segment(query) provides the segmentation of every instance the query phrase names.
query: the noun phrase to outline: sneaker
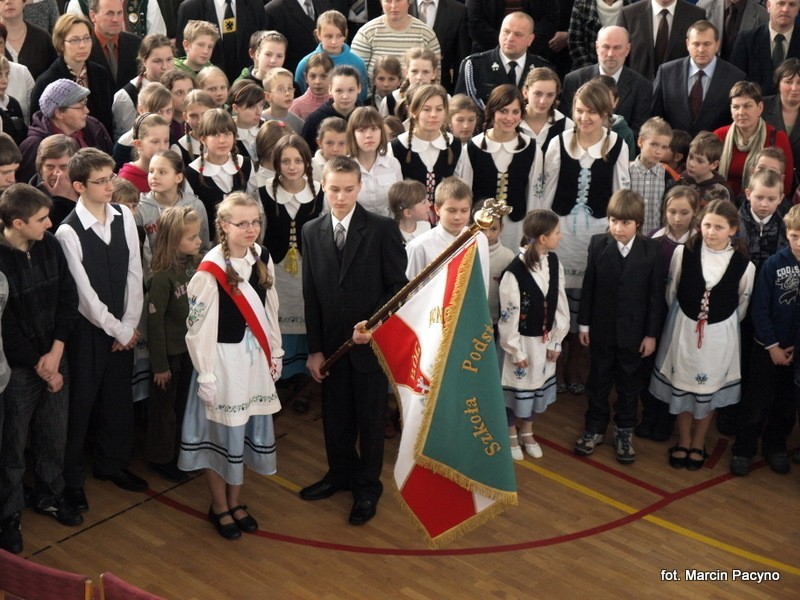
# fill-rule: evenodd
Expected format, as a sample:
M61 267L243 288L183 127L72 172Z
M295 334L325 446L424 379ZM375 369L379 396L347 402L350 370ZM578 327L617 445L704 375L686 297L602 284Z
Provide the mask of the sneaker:
M602 445L605 437L601 434L593 434L585 431L576 442L574 448L575 455L588 456L594 452L596 446Z
M768 456L767 459L769 467L772 471L778 474L786 474L790 472L790 465L788 457L786 453L776 453Z
M23 546L23 542L21 532L20 517L16 515L0 521L0 549L7 551L14 554L18 554L22 552Z
M49 515L63 525L70 526L82 525L83 521L83 516L60 495L52 504L45 506L34 506L34 511L40 514Z
M635 451L632 445L632 429L628 428L617 429L615 433L615 438L614 442L617 460L622 464L632 464L636 459Z
M750 459L743 456L736 456L732 456L729 469L731 474L738 477L743 477L749 475Z

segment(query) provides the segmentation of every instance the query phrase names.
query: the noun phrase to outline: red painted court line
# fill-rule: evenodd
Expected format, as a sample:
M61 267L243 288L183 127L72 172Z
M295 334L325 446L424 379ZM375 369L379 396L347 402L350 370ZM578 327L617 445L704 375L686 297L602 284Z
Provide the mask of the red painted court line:
M707 460L706 459L705 468L712 469L715 467L726 451L728 446L728 439L720 437L717 441L714 449Z
M668 497L672 492L667 491L621 471L594 460L589 457L582 457L575 455L574 451L563 447L545 438L537 436L536 440L550 448L570 457L580 460L586 464L614 476L631 484L646 490L659 496Z

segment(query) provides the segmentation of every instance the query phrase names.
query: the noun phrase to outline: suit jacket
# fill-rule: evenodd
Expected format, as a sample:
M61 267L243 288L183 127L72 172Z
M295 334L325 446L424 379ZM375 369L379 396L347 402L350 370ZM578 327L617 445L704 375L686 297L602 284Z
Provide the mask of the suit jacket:
M502 21L506 15L504 0L466 0L469 28L469 35L472 41L472 52L478 52L485 51L495 47L498 43L499 33ZM557 30L559 18L559 0L521 0L521 11L533 17L535 38L529 49L533 53L544 56L548 50L548 43Z
M237 25L236 38L236 55L231 57L225 55L222 39L215 45L210 61L223 70L231 83L238 77L244 67L252 66L253 62L249 55L249 43L251 35L257 31L266 29L266 18L262 2L258 0L236 0L235 12ZM189 20L203 20L218 25L217 15L213 0L186 0L179 5L177 16L176 47L182 50L183 31Z
M283 34L289 41L283 66L293 73L301 59L315 50L318 44L314 34L316 24L302 8L297 0L271 0L264 9L266 22L263 29L276 30ZM335 2L331 0L312 0L316 17L328 10L337 10L341 11L344 7L341 2ZM347 12L343 13L347 16Z
M635 71L627 67L623 66L618 83L619 104L614 112L624 117L637 137L642 124L651 116L649 112L652 95L652 83ZM600 75L599 65L595 64L569 73L565 78L560 103L560 110L571 117L572 100L579 87L591 79Z
M763 99L764 109L762 113L762 117L765 122L779 130L787 132L787 129L783 119L779 95L766 97ZM791 134L787 133L792 150L794 164L789 166L789 168L794 168L796 174L800 172L800 127L795 126L792 130Z
M494 88L509 82L500 55L500 51L497 47L492 50L470 55L461 62L458 78L455 88L455 93L467 93L482 109ZM519 82L520 90L529 71L534 68L541 67L553 68L552 63L534 54L527 53Z
M138 68L136 59L142 39L138 35L123 31L119 34L118 67L116 79L112 79L112 89L114 93L123 87L134 78L138 76ZM106 57L98 41L94 30L92 30L93 44L89 60L103 66L110 74L111 70Z
M740 25L739 31L745 31L769 22L769 15L764 7L753 0L743 0L745 6ZM698 0L696 5L706 11L707 19L713 23L718 30L721 40L724 36L724 25L726 0ZM728 59L728 57L723 56L723 58Z
M663 310L665 290L665 280L659 241L637 236L627 257L622 259L615 239L609 234L598 234L591 238L588 250L588 260L582 290L578 321L579 325L590 326L590 338L593 344L616 346L622 348L637 349L645 337L660 337L663 321Z
M688 80L690 65L690 57L664 63L659 69L653 86L652 115L663 117L675 129L687 131L693 137L701 131L713 131L731 122L728 94L735 83L745 78L744 72L721 58L717 58L716 66L697 117L693 122L690 113L688 95Z
M729 61L746 73L746 80L760 84L764 96L776 94L777 91L773 83L774 70L771 57L771 44L768 24L738 33ZM785 58L800 58L800 29L798 29L798 35L793 34L789 45L788 52Z
M459 66L461 62L470 52L470 43L468 34L467 11L464 5L456 0L439 0L435 19L432 28L438 39L441 49L441 82L449 93L453 93ZM412 2L409 12L413 17L418 17L417 2Z
M330 214L323 215L305 224L302 231L303 289L308 347L309 354L320 352L329 358L341 344L351 338L354 324L367 319L408 282L405 276L407 259L399 229L393 220L369 212L356 203L347 234L342 259L338 259L334 243L332 218ZM369 345L355 345L345 357L357 371L366 372L379 370L380 366Z
M656 64L654 45L654 35L651 2L647 0L640 0L623 8L618 19L617 25L626 28L630 34L631 42L631 50L627 60L627 65L651 81L654 79L659 64ZM677 0L669 36L665 62L688 56L688 52L685 41L688 28L695 22L706 18L705 11L683 0Z

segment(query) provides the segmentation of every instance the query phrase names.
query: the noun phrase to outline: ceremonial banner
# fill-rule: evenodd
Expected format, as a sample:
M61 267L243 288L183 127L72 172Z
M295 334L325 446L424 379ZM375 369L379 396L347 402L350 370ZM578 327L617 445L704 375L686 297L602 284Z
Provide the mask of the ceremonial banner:
M401 498L434 548L443 545L481 524L517 501L513 462L508 445L507 425L492 325L476 243L474 238L460 250L394 314L373 332L373 347L378 355L402 405L403 431L394 476Z

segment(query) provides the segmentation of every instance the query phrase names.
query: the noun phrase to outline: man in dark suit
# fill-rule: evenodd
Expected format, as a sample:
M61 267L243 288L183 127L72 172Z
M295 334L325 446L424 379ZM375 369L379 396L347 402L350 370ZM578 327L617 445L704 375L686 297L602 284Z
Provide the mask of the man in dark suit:
M453 93L458 69L461 62L470 52L470 44L468 35L467 14L465 6L456 0L431 0L433 8L429 8L425 11L420 10L427 0L411 0L409 12L412 16L419 18L435 32L441 48L441 83L449 93ZM424 12L427 18L423 20L420 15Z
M521 88L530 70L537 67L553 67L552 63L526 51L535 37L533 20L526 13L515 12L508 15L503 21L499 36L499 45L492 50L470 55L461 62L455 93L466 93L483 109L493 89L500 85L512 82Z
M800 58L800 35L794 37L793 32L795 21L800 10L800 0L768 0L767 9L769 16L769 23L746 31L741 31L737 37L729 61L746 73L747 80L760 84L764 96L775 94L776 90L773 81L774 69L787 58ZM774 39L770 30L775 32Z
M475 53L489 50L493 48L500 32L501 26L506 15L506 2L502 0L466 0L466 6L468 15L469 35L472 41L472 52ZM545 55L548 50L548 43L557 31L559 11L559 5L558 0L521 0L519 10L530 16L536 24L535 33L535 39L531 41L530 52L539 55Z
M759 26L768 23L769 16L764 6L754 0L698 0L697 6L705 10L709 21L719 30L720 44L720 55L723 59L728 60L736 37L740 31L745 31Z
M189 20L203 20L217 25L222 36L214 48L211 58L211 62L223 70L231 83L240 75L243 68L251 66L253 61L249 55L249 43L251 35L257 31L266 29L266 18L262 2L258 0L235 0L235 31L227 35L235 35L235 43L231 44L232 50L227 51L224 36L226 29L218 18L214 0L185 0L178 8L177 20L176 47L182 49L183 31Z
M631 52L628 58L628 66L652 82L659 66L665 62L688 56L685 41L686 32L693 23L706 18L705 11L683 0L642 0L624 7L620 13L617 24L627 29L631 37Z
M649 110L652 94L651 82L638 73L623 64L630 51L629 33L622 27L613 25L599 29L595 46L598 60L597 64L584 67L570 73L565 77L559 109L571 116L572 99L580 86L597 76L606 75L613 77L617 82L619 101L615 113L624 117L633 131L634 136L638 136L639 128L650 117Z
M301 59L315 50L318 44L314 34L316 27L316 18L325 11L332 10L342 11L346 4L341 1L323 0L312 0L314 19L310 17L297 0L272 0L265 7L266 22L264 29L279 31L289 40L283 67L294 73L297 66Z
M662 116L673 128L687 131L693 138L701 131L713 131L731 121L730 106L728 95L732 86L745 78L744 72L716 55L720 45L718 30L708 21L698 21L688 31L686 41L689 57L665 63L659 68L653 88L652 116Z
M364 328L366 320L407 283L405 272L407 259L399 229L394 221L368 212L355 201L361 186L361 168L352 158L335 156L323 170L323 186L332 211L308 223L302 228L303 290L309 358L307 365L314 379L322 383L322 414L326 450L329 468L321 480L301 490L299 495L306 500L321 500L341 490L350 490L355 498L348 521L355 526L365 523L373 517L382 491L380 476L383 464L384 428L387 405L387 380L369 344L371 333ZM351 339L356 345L326 372L321 371L325 358L331 356L341 344Z
M92 32L93 41L89 61L102 65L112 76L113 83L112 88L115 93L138 75L137 57L142 38L134 34L124 31L124 20L125 16L122 0L91 0L89 4L89 17L94 25ZM113 45L114 56L110 64L109 60L109 53L112 49L109 44ZM112 68L112 63L116 63L116 69Z

